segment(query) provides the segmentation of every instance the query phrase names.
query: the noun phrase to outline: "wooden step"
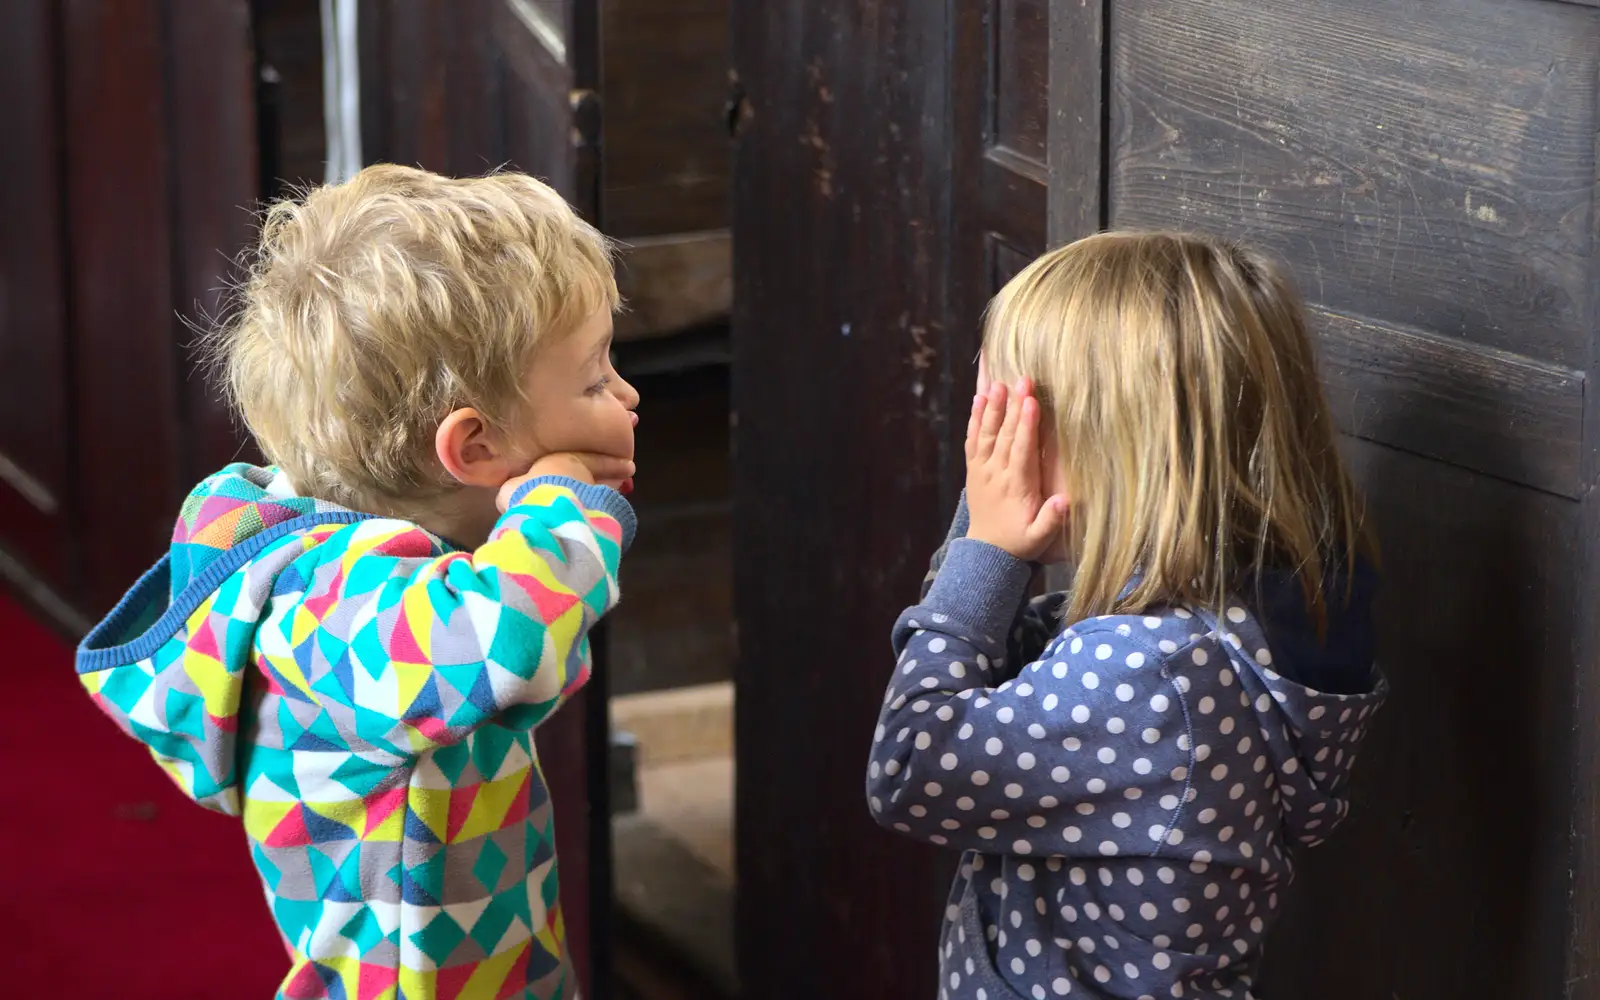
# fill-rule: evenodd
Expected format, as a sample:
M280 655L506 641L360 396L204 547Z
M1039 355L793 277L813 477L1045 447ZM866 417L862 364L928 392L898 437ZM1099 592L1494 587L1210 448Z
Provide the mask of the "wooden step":
M694 686L613 697L610 708L612 729L632 735L636 742L637 767L642 770L658 765L732 756L734 693L732 681Z

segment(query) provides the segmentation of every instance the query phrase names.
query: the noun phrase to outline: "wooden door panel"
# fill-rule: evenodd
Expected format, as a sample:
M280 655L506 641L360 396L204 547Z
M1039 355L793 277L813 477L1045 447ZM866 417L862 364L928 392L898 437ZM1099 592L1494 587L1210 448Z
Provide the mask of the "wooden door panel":
M1393 692L1358 762L1350 818L1326 844L1304 854L1280 924L1268 937L1261 996L1311 1000L1404 997L1541 1000L1563 996L1572 748L1574 615L1581 610L1570 563L1578 542L1577 503L1369 442L1346 438L1344 450L1387 551L1378 612L1379 652Z
M1350 828L1308 857L1284 924L1268 943L1267 990L1294 996L1561 996L1567 964L1572 753L1587 725L1573 712L1574 650L1585 642L1580 504L1593 473L1585 384L1596 334L1595 145L1600 16L1592 4L1462 0L1417 5L1390 0L1303 0L1266 7L1237 0L1114 0L1106 6L1052 3L1050 146L1052 241L1111 227L1204 229L1264 246L1292 264L1310 304L1327 390L1388 559L1378 629L1393 699L1362 763Z
M175 195L171 204L175 245L173 296L177 315L201 326L224 315L228 288L240 276L232 263L257 235L252 207L262 195L258 167L255 53L251 35L251 12L248 0L204 0L184 5L183 16L170 18L169 78ZM176 340L174 360L187 375L177 402L185 429L181 481L186 487L234 460L260 460L252 443L247 445L241 424L232 418L221 390L200 360L198 339L188 329Z
M7 221L0 228L0 522L5 534L0 543L17 554L51 586L64 591L70 580L66 514L68 495L67 323L64 299L59 115L59 42L49 1L20 0L0 6L0 36L14 41L0 67L0 133L9 137L0 147L0 217Z
M983 7L912 0L809 0L803 3L733 3L734 61L750 107L737 139L734 178L734 563L738 635L735 804L739 978L747 1000L811 997L925 999L937 995L937 929L956 856L875 828L862 795L864 753L891 666L883 630L911 600L953 507L961 453L946 433L966 412L949 379L970 379L974 331L947 322L950 205L977 203L975 186L951 192L951 128L958 119L982 135L985 93L977 88L948 96L962 105L958 117L947 104L943 62L951 45L984 47ZM966 232L962 295L982 282L982 228ZM961 170L973 178L983 152L974 141Z
M576 183L574 147L570 137L573 126L572 94L574 83L568 55L565 4L536 3L531 0L498 0L495 13L495 28L507 70L505 94L507 154L516 167L541 178L571 199ZM592 213L595 206L579 204L581 209Z
M992 129L994 145L1005 148L1042 166L1047 162L1048 86L1048 0L990 0L991 5Z
M1047 236L1049 0L961 0L956 6L957 27L952 66L952 185L954 205L951 217L952 262L950 304L953 326L952 365L944 375L953 399L961 399L976 378L971 361L979 350L981 315L989 299L1028 262L1045 250ZM951 420L945 428L952 446L959 449L965 421Z
M63 5L65 58L66 184L76 426L80 429L74 496L82 515L87 611L104 613L168 545L180 490L179 443L175 346L181 339L172 301L173 280L161 11L155 4L69 0Z
M1241 0L1118 0L1110 29L1108 222L1118 228L1191 227L1245 238L1288 259L1317 310L1332 399L1345 431L1568 496L1583 492L1583 382L1593 324L1596 77L1600 67L1600 11L1574 5L1516 0L1458 0L1424 6L1396 0L1309 0L1267 8ZM1415 406L1420 394L1445 405Z
M602 0L603 74L600 90L604 100L606 138L603 187L603 215L606 233L621 240L720 229L728 226L730 162L727 125L722 112L728 89L729 0Z

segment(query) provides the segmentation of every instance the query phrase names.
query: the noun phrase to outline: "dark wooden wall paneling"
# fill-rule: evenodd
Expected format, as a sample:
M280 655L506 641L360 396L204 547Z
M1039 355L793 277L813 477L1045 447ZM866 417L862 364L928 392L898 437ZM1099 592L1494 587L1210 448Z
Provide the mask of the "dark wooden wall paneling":
M196 372L190 323L220 314L233 257L251 236L251 213L258 198L254 52L246 0L30 3L5 5L0 38L6 43L0 90L14 141L0 155L0 185L6 200L0 378L0 456L11 475L0 489L0 547L20 557L31 577L88 617L103 612L166 547L181 495L196 479L239 453L239 438L211 386Z
M729 0L601 0L601 16L604 62L600 91L604 99L606 143L603 171L603 213L608 233L622 239L724 228L727 224L731 164L727 149L727 128L721 112L726 92Z
M180 474L175 323L172 310L173 250L161 7L154 3L69 1L64 5L67 145L66 198L73 302L71 331L75 404L79 429L76 486L89 604L107 609L169 540Z
M7 137L0 145L0 253L0 467L0 525L4 525L4 544L49 586L63 593L73 591L78 583L68 516L73 506L71 456L67 442L73 422L68 393L68 307L65 284L62 182L61 75L58 5L45 0L20 0L0 6L0 38L9 40L0 59L0 132Z
M1600 119L1600 17L1583 6L1507 0L1459 0L1423 7L1390 0L1301 0L1269 9L1235 0L1115 0L1106 7L1052 4L1052 239L1090 232L1096 212L1113 227L1189 227L1241 237L1271 250L1292 264L1312 305L1327 388L1355 472L1387 550L1387 580L1379 611L1380 645L1394 693L1360 765L1352 820L1327 847L1309 853L1283 925L1269 944L1265 988L1287 996L1594 996L1595 848L1593 678L1600 632L1593 624L1596 404L1584 388L1598 347L1595 128ZM1107 45L1097 81L1092 48ZM1091 24L1109 9L1112 29Z
M752 104L741 133L736 179L736 417L740 958L752 995L930 996L941 860L867 828L858 793L862 748L819 731L866 732L884 674L883 628L908 599L961 476L947 402L966 397L982 302L1045 244L1045 185L1052 244L1112 226L1190 226L1243 236L1288 258L1312 299L1331 399L1390 558L1379 624L1394 696L1361 766L1352 821L1329 846L1311 853L1269 954L1268 988L1289 997L1600 996L1594 693L1600 631L1591 609L1600 539L1592 487L1600 468L1600 410L1584 387L1600 353L1600 212L1596 208L1596 5L1464 0L1421 7L1392 0L1301 0L1269 10L1233 0L1049 2L1049 106L1037 85L1042 0L972 0L920 9L889 1L735 15L735 61ZM945 299L918 284L941 253L949 259ZM950 42L916 49L926 30ZM939 379L923 383L919 353Z
M180 424L188 432L180 438L181 488L185 488L231 460L260 459L229 411L218 386L205 375L197 331L226 316L238 252L255 237L255 209L262 192L258 148L253 139L258 125L252 94L256 85L256 57L251 36L251 12L245 0L213 0L167 8L169 104L172 133L169 159L174 240L172 307L189 325L179 330L176 366L182 386L178 396Z
M952 505L957 460L945 431L953 411L947 379L952 337L946 321L951 110L943 69L956 28L945 4L892 0L868 4L818 0L806 4L734 5L734 63L749 100L735 159L734 535L735 609L739 624L736 810L740 973L747 997L932 997L937 923L954 859L876 829L862 803L865 756L890 661L887 629L916 589Z

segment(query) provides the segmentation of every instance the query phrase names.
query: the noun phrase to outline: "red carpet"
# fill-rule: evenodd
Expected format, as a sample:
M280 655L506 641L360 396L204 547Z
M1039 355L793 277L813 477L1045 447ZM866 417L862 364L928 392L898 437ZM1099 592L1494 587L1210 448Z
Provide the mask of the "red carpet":
M271 998L289 963L271 922L239 822L203 810L181 795L141 748L95 708L74 678L71 646L37 624L0 591L0 672L5 710L0 728L0 771L5 777L0 829L0 996L73 1000L211 1000L218 997L258 1000Z

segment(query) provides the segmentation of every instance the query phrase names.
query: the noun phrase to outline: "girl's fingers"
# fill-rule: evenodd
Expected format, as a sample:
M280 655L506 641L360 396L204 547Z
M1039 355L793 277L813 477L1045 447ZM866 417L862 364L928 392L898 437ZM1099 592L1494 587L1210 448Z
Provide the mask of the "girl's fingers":
M1027 398L1019 393L1014 393L1008 398L1003 420L994 444L994 451L1005 463L1010 464L1012 460L1012 447L1016 430Z
M1068 510L1067 498L1059 494L1049 498L1044 502L1027 531L1026 537L1030 545L1043 546L1061 535L1065 528Z
M1016 470L1024 485L1031 491L1036 484L1038 475L1037 431L1040 413L1038 401L1032 395L1021 399L1021 413L1012 442L1009 459L1011 467Z
M987 397L981 394L974 396L965 437L965 454L970 461L974 456L979 426L987 401Z
M1000 383L995 383L990 390L981 420L975 452L973 457L980 461L987 460L995 448L996 441L1008 409L1006 387Z

